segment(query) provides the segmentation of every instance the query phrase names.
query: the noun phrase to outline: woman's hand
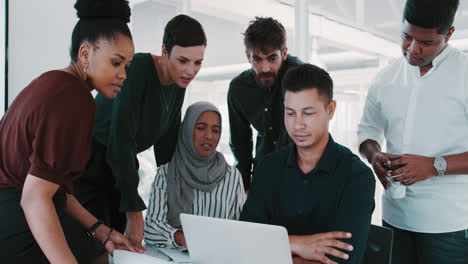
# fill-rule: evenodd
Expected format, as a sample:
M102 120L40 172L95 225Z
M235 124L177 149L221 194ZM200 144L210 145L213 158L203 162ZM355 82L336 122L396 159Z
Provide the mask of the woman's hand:
M136 211L138 212L128 212L126 213L127 217L127 224L125 232L125 235L129 240L135 248L137 252L142 253L144 253L146 250L142 245L144 226L144 224L143 215L141 211Z
M108 227L104 225L100 225L96 231L96 239L102 243L108 253L113 254L114 249L122 250L126 250L134 252L138 252L129 240L123 235L119 232Z

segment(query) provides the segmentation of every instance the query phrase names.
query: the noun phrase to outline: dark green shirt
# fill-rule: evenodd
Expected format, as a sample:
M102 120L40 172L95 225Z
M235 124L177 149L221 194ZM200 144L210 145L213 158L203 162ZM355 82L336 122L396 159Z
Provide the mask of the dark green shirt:
M174 84L167 86L161 85L156 70L152 55L148 53L135 54L127 74L127 78L124 83L121 91L114 100L107 99L100 95L96 97L97 112L96 116L95 139L107 147L107 162L111 169L115 180L116 187L121 194L120 211L140 211L147 208L138 193L137 187L139 182L137 154L153 146L156 160L159 166L170 161L176 145L178 130L181 120L181 110L186 90Z
M374 205L375 180L372 171L355 155L347 148L334 142L331 136L324 152L317 165L311 172L304 174L297 165L295 145L292 143L278 151L267 156L258 163L254 171L252 187L239 220L284 226L288 231L289 235L308 235L333 231L344 231L352 233L352 239L342 240L354 246L354 250L350 254L350 259L346 261L333 259L339 263L361 263L365 251Z
M236 160L236 166L243 176L244 187L247 191L250 187L252 166L254 159L252 153L253 148L252 131L251 126L257 130L257 134L255 159L258 159L280 147L290 142L289 138L285 130L283 118L284 106L284 93L281 84L282 78L287 70L302 63L297 57L288 55L280 69L276 83L272 88L268 89L263 88L257 81L254 70L250 69L245 71L233 79L230 84L227 100L230 126L230 146Z

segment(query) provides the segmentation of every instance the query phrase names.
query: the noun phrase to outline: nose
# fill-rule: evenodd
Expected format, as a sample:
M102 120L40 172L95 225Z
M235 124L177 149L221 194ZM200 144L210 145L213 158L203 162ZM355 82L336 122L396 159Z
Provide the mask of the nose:
M213 138L213 132L209 129L207 129L205 133L205 139L210 140Z
M263 61L261 65L261 68L262 72L270 72L270 65L267 61Z
M415 40L412 40L408 48L409 52L416 55L421 53L421 47L419 43Z
M192 65L187 66L185 70L185 73L191 77L193 77L195 75L196 71L196 66L192 64Z
M124 69L120 69L117 76L119 79L124 80L127 78L126 71L124 67L122 68Z
M305 124L302 114L297 114L295 120L294 119L295 123L295 128L296 130L300 130L305 128Z

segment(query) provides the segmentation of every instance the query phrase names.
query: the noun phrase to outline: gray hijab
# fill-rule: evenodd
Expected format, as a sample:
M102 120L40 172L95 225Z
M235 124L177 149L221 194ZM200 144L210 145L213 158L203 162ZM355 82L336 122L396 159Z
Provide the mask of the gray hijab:
M193 144L193 132L196 121L203 112L212 111L218 113L221 123L221 115L219 110L212 104L208 102L198 102L191 105L187 110L180 129L175 152L168 166L167 179L168 212L167 216L169 224L176 228L181 229L180 213L192 213L192 205L194 197L193 189L205 192L211 192L224 178L229 167L222 154L216 150L208 157L201 157L195 150Z

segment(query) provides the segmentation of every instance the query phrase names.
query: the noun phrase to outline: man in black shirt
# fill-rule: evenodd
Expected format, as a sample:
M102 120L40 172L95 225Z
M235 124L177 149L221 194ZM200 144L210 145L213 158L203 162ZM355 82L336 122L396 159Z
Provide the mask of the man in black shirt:
M256 152L255 160L290 142L284 128L283 115L283 91L281 85L281 79L287 70L302 63L295 57L288 55L288 50L286 46L286 35L284 27L275 19L257 17L250 24L244 34L244 42L246 49L246 55L253 68L243 72L231 81L228 93L228 105L231 136L230 145L237 162L236 166L243 176L245 190L250 188L252 166L254 159L252 153L253 147L252 132L251 125L257 130Z
M336 103L333 99L333 83L327 72L318 67L308 64L304 64L287 72L283 81L283 86L286 90L284 103L285 107L284 120L286 129L293 142L259 161L253 173L253 184L240 218L240 220L284 226L288 231L292 253L306 259L320 261L324 263L343 263L356 264L361 263L364 255L374 204L375 181L372 171L355 155L347 148L335 142L329 133L329 122L334 114ZM347 244L337 239L345 239ZM332 260L336 262L326 262Z

